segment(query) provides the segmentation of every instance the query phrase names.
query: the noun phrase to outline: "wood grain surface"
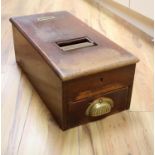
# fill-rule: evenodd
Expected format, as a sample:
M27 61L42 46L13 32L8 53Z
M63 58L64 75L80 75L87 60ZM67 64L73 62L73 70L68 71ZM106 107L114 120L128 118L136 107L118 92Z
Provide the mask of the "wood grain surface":
M71 80L76 78L100 72L106 71L136 63L138 60L135 56L128 52L124 49L96 31L68 12L66 11L61 11L57 12L38 14L27 16L15 17L9 18L13 26L13 30L17 61L21 66L20 61L25 65L26 65L22 58L30 54L23 54L26 52L21 52L20 48L24 48L26 50L27 47L26 44L31 44L34 49L43 57L45 62L49 65L62 80L65 81ZM83 48L75 49L69 52L63 51L57 43L58 41L63 43L67 41L69 43L71 39L77 40L81 37L87 39L87 37L94 41L96 45L89 48ZM55 19L51 20L41 21L37 21L42 17L54 17ZM31 54L28 60L31 60ZM31 51L29 47L29 52ZM88 59L90 61L85 61ZM29 62L31 66L33 65Z
M98 155L153 155L153 44L149 38L138 31L138 32L130 25L117 19L112 14L105 11L98 5L95 3L90 3L86 0L79 0L78 2L75 0L70 1L62 0L41 1L23 0L15 0L9 1L3 0L2 3L2 155L52 155L83 155L87 154ZM55 11L59 11L62 10L67 10L98 31L105 35L110 39L124 48L131 52L141 60L137 65L133 91L130 111L125 111L102 120L88 124L68 130L64 132L57 125L52 116L40 98L18 66L16 65L13 45L11 25L8 20L12 16L19 16L37 13Z

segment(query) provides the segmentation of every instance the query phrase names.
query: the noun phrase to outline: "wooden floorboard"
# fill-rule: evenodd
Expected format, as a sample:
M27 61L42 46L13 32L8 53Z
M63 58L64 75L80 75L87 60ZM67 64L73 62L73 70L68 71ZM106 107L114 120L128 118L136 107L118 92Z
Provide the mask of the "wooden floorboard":
M133 27L123 22L121 22L108 13L95 3L90 3L86 0L74 0L70 1L62 0L45 0L43 1L39 0L35 1L29 0L15 0L9 1L3 0L2 3L2 81L2 154L5 155L73 155L104 155L153 155L153 43L138 32L137 34ZM24 74L16 64L14 52L11 25L8 20L12 16L18 16L51 11L59 11L62 10L67 10L110 39L135 55L141 60L137 65L130 111L125 111L121 113L110 116L105 119L68 130L64 132L58 127L52 116L38 95L29 82Z
M132 155L136 154L143 155L148 155L146 154L152 155L153 153L153 133L152 116L154 115L148 112L128 112L126 111L109 117L103 120L88 124L89 125L84 125L80 127L80 145L79 143L80 149L80 154L82 155L87 154L88 151L90 155L98 154L96 155L102 155L104 154L109 155L113 154L118 155ZM146 124L147 121L147 126Z

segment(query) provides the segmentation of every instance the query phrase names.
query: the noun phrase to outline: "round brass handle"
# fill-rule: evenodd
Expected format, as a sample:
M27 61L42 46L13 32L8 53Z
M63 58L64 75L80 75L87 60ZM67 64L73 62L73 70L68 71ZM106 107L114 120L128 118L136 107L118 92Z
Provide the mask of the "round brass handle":
M100 116L106 114L110 112L112 107L114 106L113 100L109 98L105 97L101 97L101 98L95 100L90 104L86 110L85 114L88 116L95 117Z

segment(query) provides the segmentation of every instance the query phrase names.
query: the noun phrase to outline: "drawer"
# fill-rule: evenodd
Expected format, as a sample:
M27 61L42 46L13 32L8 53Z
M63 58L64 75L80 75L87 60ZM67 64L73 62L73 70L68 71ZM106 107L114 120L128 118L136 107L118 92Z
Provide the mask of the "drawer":
M123 88L119 89L107 93L101 94L95 95L97 96L92 96L92 97L80 100L77 102L69 103L68 108L68 122L69 126L74 126L88 122L97 120L112 114L123 110L127 109L128 95L128 87ZM101 106L99 105L98 107L97 103L98 101L99 103L101 99ZM98 114L103 114L101 115ZM110 108L109 106L110 104Z

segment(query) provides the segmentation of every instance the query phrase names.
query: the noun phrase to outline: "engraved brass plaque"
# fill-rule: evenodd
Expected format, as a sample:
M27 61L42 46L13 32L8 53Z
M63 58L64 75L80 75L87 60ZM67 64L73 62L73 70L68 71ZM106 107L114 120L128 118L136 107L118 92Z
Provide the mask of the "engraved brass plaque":
M53 16L44 16L46 17L41 17L37 18L37 21L46 21L55 19L55 17Z

